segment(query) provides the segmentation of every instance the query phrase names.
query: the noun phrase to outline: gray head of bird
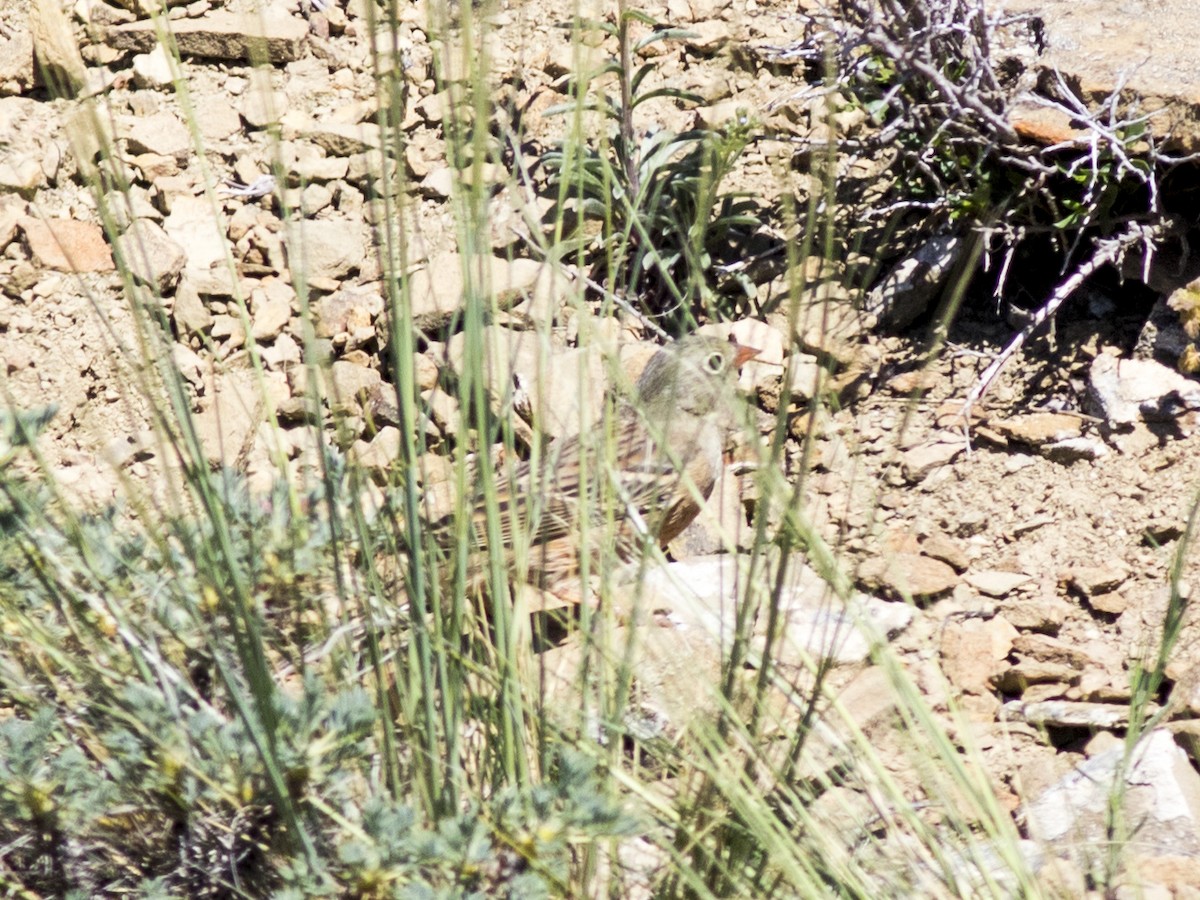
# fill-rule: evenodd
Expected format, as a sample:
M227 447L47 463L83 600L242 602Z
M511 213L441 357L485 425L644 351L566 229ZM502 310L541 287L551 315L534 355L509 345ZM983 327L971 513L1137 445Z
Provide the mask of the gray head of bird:
M761 351L735 342L705 335L691 335L662 348L649 361L636 385L636 404L650 421L663 420L678 412L701 416L719 411L728 404L733 394L741 366Z

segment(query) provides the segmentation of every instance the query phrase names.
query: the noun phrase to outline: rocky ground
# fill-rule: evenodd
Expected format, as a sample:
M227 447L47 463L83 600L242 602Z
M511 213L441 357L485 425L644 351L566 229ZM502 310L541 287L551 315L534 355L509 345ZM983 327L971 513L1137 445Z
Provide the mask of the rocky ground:
M424 3L406 4L391 46L361 0L320 10L278 4L261 21L203 0L170 10L183 70L172 71L138 0L119 7L84 1L59 14L38 3L30 29L21 4L5 3L0 49L0 344L6 394L16 406L59 405L41 448L56 479L84 504L103 504L156 483L171 464L153 434L149 403L137 387L155 380L139 361L155 339L124 297L164 313L208 460L240 467L263 486L281 449L295 479L312 473L320 431L306 428L306 370L300 363L308 321L331 363L325 382L329 411L343 414L340 446L382 473L398 456L398 419L383 353L387 328L370 180L390 166L406 175L406 207L396 216L407 241L415 319L427 335L415 364L432 451L459 439L455 400L439 388L439 375L461 364L462 341L440 331L460 304L463 272L453 197L464 178L486 178L493 253L486 277L506 313L488 328L503 374L495 383L553 384L528 391L531 416L552 437L595 415L578 407L578 378L604 379L603 348L621 343L631 371L647 355L636 319L597 319L583 297L581 272L548 265L526 250L548 207L519 177L566 127L546 110L564 99L565 76L585 65L553 3L510 3L487 13L494 97L504 109L521 109L519 153L463 174L450 167L445 129L453 97L434 88L429 12ZM1200 481L1195 384L1136 349L1152 299L1142 287L1102 279L1063 311L1055 334L1027 344L965 424L961 404L1013 328L980 304L954 322L944 351L927 363L923 332L888 337L846 318L837 334L805 324L793 335L774 299L785 293L786 273L766 271L734 333L766 351L744 384L773 413L781 363L791 355L798 392L785 464L791 479L803 478L804 515L838 553L861 591L884 600L913 598L917 606L875 608L905 666L937 711L962 710L951 728L982 751L998 795L1036 838L1097 840L1103 808L1076 787L1077 765L1110 766L1124 726L1132 667L1153 660L1170 592L1170 575ZM774 137L749 146L728 186L754 195L776 241L788 235L776 212L785 192L803 198L810 177L792 164L797 142L814 137L812 88L776 52L798 40L808 20L791 5L757 0L672 0L645 12L692 34L657 46L652 83L696 92L704 103L697 111L665 100L642 106L637 125L682 129L754 111ZM1200 884L1200 775L1177 757L1200 721L1196 628L1189 620L1171 661L1168 727L1179 739L1145 753L1143 781L1160 793L1142 837L1161 884ZM836 678L860 723L885 746L894 727L864 652L850 652ZM376 116L374 53L403 68L408 98L397 114L406 142L402 159L388 158ZM672 548L681 565L720 566L721 538L709 520ZM31 54L34 36L54 76L101 102L50 101L37 85ZM834 411L802 415L819 362L833 359ZM715 519L746 529L737 476L714 497ZM88 180L114 184L103 211L120 240L109 242ZM449 466L433 451L424 477L430 494L443 490ZM871 254L849 254L822 264L845 276ZM671 708L670 672L642 676ZM1185 559L1179 589L1186 600L1197 575L1194 554ZM129 260L139 279L124 292L113 255ZM849 160L846 177L878 176L872 160ZM1077 812L1065 826L1050 814L1066 804ZM847 114L842 126L851 135L866 119ZM256 345L262 373L252 366L247 337ZM263 54L269 64L251 68L247 53ZM298 216L281 217L279 193ZM611 55L612 39L588 50Z

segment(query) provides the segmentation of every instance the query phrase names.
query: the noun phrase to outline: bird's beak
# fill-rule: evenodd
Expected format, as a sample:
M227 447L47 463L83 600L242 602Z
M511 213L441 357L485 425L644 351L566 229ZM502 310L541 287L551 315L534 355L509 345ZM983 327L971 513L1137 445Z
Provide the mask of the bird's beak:
M732 342L735 350L734 362L736 367L740 368L745 363L756 357L761 353L760 349Z

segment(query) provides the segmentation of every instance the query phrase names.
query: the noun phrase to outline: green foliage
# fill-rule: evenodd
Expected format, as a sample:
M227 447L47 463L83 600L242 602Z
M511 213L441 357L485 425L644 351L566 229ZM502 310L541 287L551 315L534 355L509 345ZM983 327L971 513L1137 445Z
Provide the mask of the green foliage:
M255 498L241 479L227 473L212 478L217 515L172 517L147 534L116 511L75 519L40 485L9 472L0 477L0 492L10 504L0 539L0 706L0 827L0 875L8 885L44 895L242 896L495 897L566 896L578 844L631 831L631 824L585 758L564 752L548 780L522 789L502 788L489 798L432 818L404 799L409 787L387 783L387 773L414 762L383 739L381 711L369 679L346 681L343 669L306 663L305 653L331 629L304 612L329 589L336 548L347 555L354 543L337 537L346 508L318 515L319 503L289 503L286 490ZM253 686L257 657L271 665L268 691Z
M600 235L584 249L597 278L617 293L640 302L649 314L686 320L702 308L712 312L721 302L711 288L715 264L739 258L739 248L761 224L756 204L748 195L722 191L722 186L756 131L748 112L720 128L699 128L680 133L658 128L635 137L634 113L651 99L670 98L682 104L696 104L700 98L672 88L643 89L656 64L652 60L634 69L620 59L611 59L598 70L574 81L575 102L555 110L561 114L581 109L600 113L611 127L597 147L569 137L541 157L550 177L550 187L563 209L570 208L578 220L600 222ZM630 57L629 20L652 24L642 15L626 11L621 26L592 26L616 33L625 61ZM670 29L658 28L631 49L682 34ZM612 75L621 89L615 97L595 87Z
M844 68L836 74L840 92L868 114L877 131L878 152L893 160L887 204L923 214L928 226L982 227L1013 235L1048 234L1063 247L1075 246L1085 228L1108 234L1127 217L1153 212L1153 191L1146 189L1155 175L1145 156L1145 118L1133 117L1117 122L1115 99L1105 115L1092 113L1062 85L1065 96L1056 110L1086 124L1060 145L1044 147L1025 140L1017 133L1008 110L1011 94L987 49L993 35L977 4L956 0L908 5L906 15L891 15L852 0L846 40L856 51L841 58ZM884 206L877 196L872 205Z

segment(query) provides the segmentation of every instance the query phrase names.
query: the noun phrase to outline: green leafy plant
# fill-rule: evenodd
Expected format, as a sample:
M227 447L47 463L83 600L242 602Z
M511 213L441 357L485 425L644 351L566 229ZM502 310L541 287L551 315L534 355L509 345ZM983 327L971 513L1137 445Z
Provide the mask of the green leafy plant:
M698 96L668 87L642 90L656 63L652 60L633 69L632 56L650 44L687 34L674 29L661 28L639 11L623 9L616 24L589 25L616 37L620 55L573 82L574 103L556 109L562 113L581 108L600 113L611 129L596 145L569 138L541 157L561 210L571 205L577 218L601 222L600 235L584 252L596 276L611 290L640 303L649 314L685 321L702 308L710 312L720 303L713 290L714 265L737 257L739 248L761 223L756 204L748 195L722 191L722 186L754 134L755 124L748 113L739 113L735 120L718 128L699 128L679 133L665 129L651 130L639 137L635 134L634 113L650 100L667 97L688 105L700 102ZM620 88L617 98L593 89L597 82L614 75ZM655 29L646 37L634 42L629 27L635 22Z

